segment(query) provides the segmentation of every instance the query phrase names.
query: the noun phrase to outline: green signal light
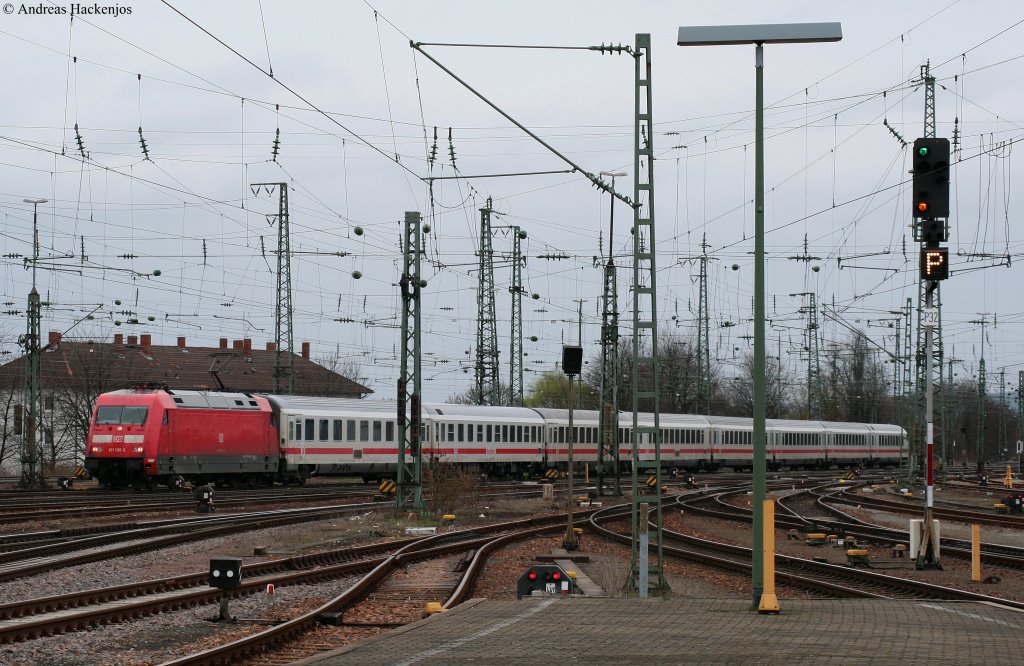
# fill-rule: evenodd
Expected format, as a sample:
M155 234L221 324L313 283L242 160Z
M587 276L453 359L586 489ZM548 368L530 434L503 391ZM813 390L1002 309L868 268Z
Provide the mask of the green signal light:
M917 152L919 156L924 157L925 157L930 153L930 149L925 146L921 146L923 147L918 148Z

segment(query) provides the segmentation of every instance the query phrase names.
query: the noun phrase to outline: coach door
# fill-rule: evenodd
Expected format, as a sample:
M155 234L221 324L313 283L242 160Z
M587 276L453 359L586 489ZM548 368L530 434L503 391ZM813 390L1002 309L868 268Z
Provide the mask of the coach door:
M305 453L304 444L307 440L311 440L314 435L314 420L305 418L301 415L296 415L289 416L288 441L285 450L289 455L302 457Z

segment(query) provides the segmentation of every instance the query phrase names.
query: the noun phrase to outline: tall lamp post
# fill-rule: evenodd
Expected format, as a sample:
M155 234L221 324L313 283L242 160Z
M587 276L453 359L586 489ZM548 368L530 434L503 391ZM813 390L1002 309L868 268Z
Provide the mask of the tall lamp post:
M763 45L767 43L802 43L839 41L842 37L841 24L837 22L824 23L774 24L699 26L683 26L679 28L677 45L682 46L701 46L755 44L755 182L754 233L755 248L754 303L754 388L753 421L753 540L752 599L755 609L759 606L764 588L764 520L762 510L766 493L765 486L766 467L765 336L764 217L763 84Z

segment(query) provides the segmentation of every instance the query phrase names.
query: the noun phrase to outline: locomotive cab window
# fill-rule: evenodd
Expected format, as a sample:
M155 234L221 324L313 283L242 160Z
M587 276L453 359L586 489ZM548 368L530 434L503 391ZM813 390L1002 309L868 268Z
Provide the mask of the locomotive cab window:
M97 408L96 425L144 425L148 412L148 407L142 406L113 406L108 405Z

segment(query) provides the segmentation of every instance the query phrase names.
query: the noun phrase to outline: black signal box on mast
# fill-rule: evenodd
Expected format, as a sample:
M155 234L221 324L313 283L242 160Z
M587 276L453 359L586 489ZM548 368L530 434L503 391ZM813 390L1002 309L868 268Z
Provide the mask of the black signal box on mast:
M919 138L914 141L913 166L913 218L921 219L947 218L949 214L949 174L950 144L947 138Z

